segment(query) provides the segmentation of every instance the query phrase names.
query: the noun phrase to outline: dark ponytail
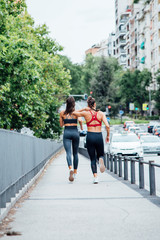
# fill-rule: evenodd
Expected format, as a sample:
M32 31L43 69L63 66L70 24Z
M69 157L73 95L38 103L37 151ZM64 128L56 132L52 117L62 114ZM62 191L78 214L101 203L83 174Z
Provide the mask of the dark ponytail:
M67 98L66 103L66 108L64 114L71 114L74 110L75 112L75 101L74 97L71 96Z
M95 100L96 99L92 98L92 96L89 96L87 100L88 106L93 110L97 112L100 110L98 109L96 109L98 110L94 109Z

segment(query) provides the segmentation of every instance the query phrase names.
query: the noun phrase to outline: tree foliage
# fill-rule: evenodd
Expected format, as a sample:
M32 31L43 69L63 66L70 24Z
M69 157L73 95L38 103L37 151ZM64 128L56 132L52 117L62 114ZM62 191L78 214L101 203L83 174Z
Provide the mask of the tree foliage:
M89 94L91 90L92 91L94 92L94 88L93 90L92 87L91 83L97 71L98 66L100 57L95 57L90 54L87 54L83 66L82 72L83 72L82 76L82 80L84 84L85 88L85 93Z
M118 113L117 112L119 102L119 98L118 94L119 94L117 82L116 74L120 69L120 67L116 59L112 58L99 57L98 67L96 73L92 82L92 87L95 98L96 98L97 106L99 108L103 111L105 111L106 107L106 106L111 105L112 109L112 114Z
M27 12L25 2L24 0L14 1L0 0L1 5L0 6L0 56L0 127L8 129L20 129L24 126L28 127L33 130L36 137L48 137L53 138L55 132L60 133L60 129L57 128L58 121L56 112L58 107L60 107L64 97L69 94L70 88L69 82L70 78L69 72L64 69L61 61L57 54L62 48L61 46L49 37L49 33L46 25L35 28L33 20Z
M86 89L85 88L85 84L83 79L82 78L82 73L83 75L82 71L83 67L82 65L72 63L72 61L66 56L60 56L62 62L65 69L68 70L69 70L71 77L70 82L71 88L71 92L69 93L74 94L84 94Z
M128 71L124 73L120 82L121 90L121 96L124 100L126 104L127 109L129 112L129 104L130 102L135 103L135 104L142 112L142 104L148 101L148 94L147 87L148 87L150 83L152 78L151 76L151 72L150 72L146 69L145 69L142 71L136 70L133 72L129 70Z

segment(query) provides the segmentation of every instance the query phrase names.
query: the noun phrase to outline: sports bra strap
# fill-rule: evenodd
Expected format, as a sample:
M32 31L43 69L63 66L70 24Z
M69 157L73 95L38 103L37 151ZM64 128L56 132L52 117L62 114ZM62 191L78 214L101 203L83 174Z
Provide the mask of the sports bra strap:
M97 115L97 111L94 115L91 111L90 109L90 112L92 116L91 120L88 122L87 123L88 128L89 127L94 127L103 125L102 124L102 123L99 119L98 121ZM90 123L94 121L95 121L99 122L96 124L92 124Z

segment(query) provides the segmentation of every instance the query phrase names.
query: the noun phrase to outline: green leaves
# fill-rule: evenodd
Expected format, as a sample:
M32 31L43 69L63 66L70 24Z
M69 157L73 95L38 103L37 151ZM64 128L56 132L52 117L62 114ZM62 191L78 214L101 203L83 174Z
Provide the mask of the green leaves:
M36 136L46 138L48 137L53 138L56 132L60 134L59 122L57 116L53 111L57 112L57 110L61 105L65 95L69 95L70 87L69 83L70 77L69 72L64 69L57 52L63 48L48 36L49 33L46 24L35 29L33 20L24 8L26 6L24 0L10 1L0 0L1 3L0 8L0 20L3 26L3 31L0 30L0 127L8 129L20 129L24 126L28 127L33 130ZM49 123L52 120L54 124Z
M142 109L142 104L148 101L148 93L147 88L149 85L151 81L151 72L150 72L146 69L142 70L144 71L135 70L134 72L128 70L128 71L123 74L120 84L121 84L121 96L125 101L128 108L130 102L134 102L139 109Z

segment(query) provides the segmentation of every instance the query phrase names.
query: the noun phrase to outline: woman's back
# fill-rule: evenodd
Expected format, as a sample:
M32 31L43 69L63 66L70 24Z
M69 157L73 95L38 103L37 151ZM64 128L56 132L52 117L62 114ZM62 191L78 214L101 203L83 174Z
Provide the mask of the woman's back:
M101 132L101 128L102 124L103 115L101 111L96 112L95 110L89 110L91 111L87 111L85 115L85 118L87 126L89 132Z
M61 114L62 120L63 118L64 126L77 126L77 120L78 118L74 115L71 113L65 113L65 111L62 111Z

